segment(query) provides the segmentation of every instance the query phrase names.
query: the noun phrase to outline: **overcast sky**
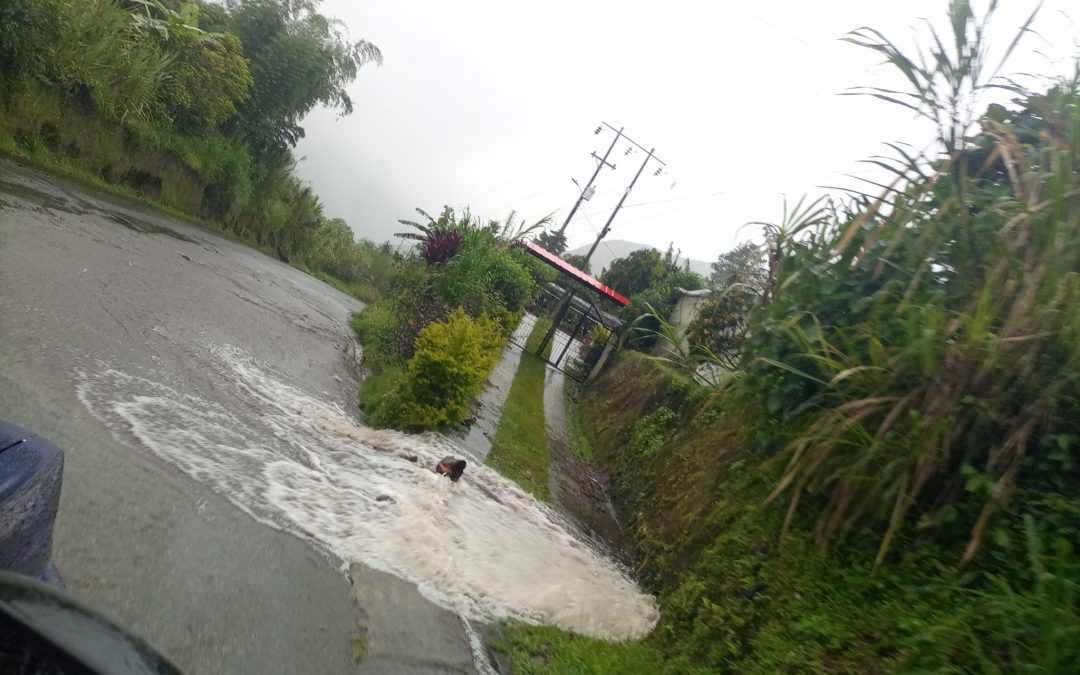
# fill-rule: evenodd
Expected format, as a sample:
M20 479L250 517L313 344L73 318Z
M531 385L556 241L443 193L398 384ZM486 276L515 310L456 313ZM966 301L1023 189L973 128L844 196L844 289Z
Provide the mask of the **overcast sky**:
M386 59L383 67L365 67L350 89L357 111L344 119L320 109L305 121L307 136L297 149L300 176L313 184L330 215L344 218L360 236L383 241L401 229L396 219L413 217L415 206L436 214L443 204L467 206L484 217L502 218L511 208L532 221L552 212L560 224L579 195L571 177L584 185L596 166L589 152L604 153L614 132L592 133L602 121L619 128L666 163L664 174L652 176L659 164L650 164L614 222L609 238L638 241L664 249L670 241L692 258L708 260L760 231L742 226L750 220L779 220L784 200L822 193L818 186L854 184L845 174L876 177L860 160L886 151L884 141L905 141L922 149L933 139L933 130L900 108L868 98L838 95L850 86L903 84L869 51L838 40L849 30L868 25L909 46L921 34L920 17L928 17L944 35L947 0L776 0L767 3L748 0L680 1L324 0L322 12L345 21L351 35L377 43ZM1036 25L1039 35L1027 37L1006 70L1050 75L1068 72L1077 53L1078 28L1065 13L1068 0L1046 0ZM600 172L596 196L584 205L568 228L571 247L591 243L645 156L623 141L611 155L617 169ZM1036 3L1029 0L1003 0L992 25L997 49L1003 50Z

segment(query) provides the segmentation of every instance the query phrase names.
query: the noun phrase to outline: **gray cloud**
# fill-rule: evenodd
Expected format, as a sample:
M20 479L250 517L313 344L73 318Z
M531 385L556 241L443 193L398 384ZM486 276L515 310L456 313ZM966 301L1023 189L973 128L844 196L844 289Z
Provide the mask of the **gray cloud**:
M614 224L612 237L665 247L670 240L693 258L709 259L755 232L741 228L746 221L779 219L783 194L796 201L803 193L819 194L821 185L856 184L844 174L875 175L859 160L884 151L883 141L905 141L922 148L932 139L932 129L897 107L869 99L836 95L857 85L903 86L870 52L837 40L847 31L868 24L911 45L920 16L927 16L942 30L945 0L752 3L748 0L709 2L441 2L434 0L372 1L326 0L322 10L345 21L352 35L374 41L386 55L384 67L364 69L351 88L357 111L343 120L326 111L315 111L306 122L307 137L297 149L300 175L314 185L331 215L344 217L361 236L383 241L400 229L395 220L412 217L414 206L436 212L443 204L470 205L475 213L495 218L514 208L527 219L553 212L560 222L578 195L571 176L583 183L595 167L588 153L604 151L612 136L591 134L600 121L624 126L634 141L655 149L670 169L658 178L646 172ZM1007 71L1064 74L1076 49L1076 27L1060 16L1066 0L1047 1L1038 24L1042 37L1031 37ZM613 155L618 169L601 173L597 194L569 227L572 246L592 240L642 159L642 152L624 156L620 147ZM1004 3L994 24L1001 49L1035 3L1026 1Z

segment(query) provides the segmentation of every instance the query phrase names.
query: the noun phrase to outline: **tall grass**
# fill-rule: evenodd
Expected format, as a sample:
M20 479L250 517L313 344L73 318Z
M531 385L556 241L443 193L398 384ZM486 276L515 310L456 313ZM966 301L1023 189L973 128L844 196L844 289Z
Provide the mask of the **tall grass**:
M95 106L109 116L124 121L131 119L160 119L165 112L162 97L167 77L175 56L161 49L154 41L141 39L132 20L132 15L114 0L94 0L90 2L55 4L64 25L64 38L55 45L53 59L56 66L56 77L71 90L93 101Z
M992 107L973 137L964 113L977 94L998 83L986 63L985 22L976 20L967 1L951 2L949 41L932 32L928 53L907 57L881 34L866 28L851 34L851 41L882 53L909 81L911 92L869 90L872 95L902 103L939 124L939 152L928 156L904 156L890 165L897 179L876 198L857 198L778 253L774 303L758 316L745 352L753 390L771 421L760 423L762 437L783 469L769 499L787 498L786 533L802 509L814 515L816 540L820 548L863 524L880 525L882 534L876 560L881 564L905 526L949 529L966 522L967 536L959 562L968 564L979 552L994 519L1021 484L1052 484L1057 471L1075 481L1080 421L1080 77L1058 82L1044 95L1022 93L1016 110ZM1031 19L1006 51L1012 51ZM1063 489L1077 496L1075 482Z
M0 9L0 23L6 33L0 41L0 135L10 139L3 147L11 153L220 228L307 271L316 271L339 288L370 301L391 285L397 267L393 254L355 241L347 226L348 240L329 257L319 250L328 221L314 192L291 173L295 163L289 150L254 155L247 139L227 125L251 85L248 61L242 55L243 46L232 33L207 33L198 28L198 6L186 2L178 11L154 1L86 0L8 0ZM240 6L225 8L225 16Z

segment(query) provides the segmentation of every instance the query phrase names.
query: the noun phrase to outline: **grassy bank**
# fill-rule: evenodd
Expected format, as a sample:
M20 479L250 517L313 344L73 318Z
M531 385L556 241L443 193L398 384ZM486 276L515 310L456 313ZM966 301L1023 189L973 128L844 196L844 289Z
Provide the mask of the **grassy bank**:
M88 170L85 165L70 157L53 151L48 146L36 139L24 137L22 142L17 141L5 128L5 120L0 116L0 156L28 164L45 171L77 180L104 192L152 207L185 221L226 236L236 241L243 241L209 222L168 204L145 195L127 184L110 182L102 178L100 174ZM252 242L244 242L249 244L255 246Z
M648 643L624 644L585 639L568 634L556 628L509 623L504 626L504 635L492 644L493 648L508 656L514 675L538 675L557 674L596 675L610 673L651 675L664 672L665 665L662 653Z
M524 489L543 501L550 501L548 480L549 453L544 414L544 384L546 364L531 354L523 351L520 357L520 362L498 424L496 436L486 464L515 481ZM539 340L551 326L550 321L539 319L528 339L529 344Z
M766 503L771 475L759 461L749 413L723 408L700 387L639 354L626 354L581 396L586 432L599 465L610 470L616 499L628 515L645 586L657 595L663 617L654 635L640 644L611 644L566 634L554 629L511 624L500 645L521 673L588 673L965 672L976 663L994 664L995 672L1024 672L1033 664L1045 664L1041 672L1062 672L1072 636L1080 634L1072 604L1077 585L1071 575L1073 555L1052 541L1046 527L1024 518L1019 508L1006 515L989 554L972 567L959 567L960 542L952 548L909 529L898 544L894 562L879 568L872 563L878 541L873 532L859 529L823 554L813 543L811 522L798 516L781 547L777 534L786 516L784 505ZM1054 522L1069 518L1070 506L1029 494L1021 495ZM1055 626L1036 641L1032 626ZM1013 571L1004 577L1007 558Z
M592 448L585 430L585 424L580 403L578 399L581 389L577 382L567 379L564 386L564 406L567 429L571 450L581 459L587 463L592 464L594 460Z
M326 272L316 269L309 269L295 265L312 276L346 294L370 304L378 301L382 295L381 291L371 283L365 282L352 282L346 281Z
M372 304L364 312L353 315L350 320L350 326L356 334L363 348L363 361L367 370L358 393L358 403L366 418L378 418L380 405L392 391L404 380L406 373L405 361L391 347L396 327L392 314L388 309Z
M0 153L86 182L109 193L137 200L252 246L363 300L372 301L392 280L396 259L392 249L357 240L345 221L327 217L315 192L294 175L293 144L304 135L297 122L319 103L349 112L351 104L343 89L363 64L381 61L381 53L371 44L351 42L337 23L317 13L315 5L272 0L227 4L100 1L79 4L62 0L9 0L0 7ZM288 51L265 48L286 35L293 37ZM321 32L302 29L312 24L332 27Z
M131 135L99 118L64 109L49 92L38 92L33 104L17 101L9 104L4 115L0 116L0 156L29 164L41 170L70 178L114 196L150 207L235 242L241 243L272 257L281 257L275 247L248 232L238 232L213 219L200 214L201 189L180 188L177 183L186 183L187 179L162 179L159 175L173 175L174 169L163 174L162 167L183 161L167 149L138 149L133 147ZM373 283L366 281L346 281L319 268L318 264L302 258L291 258L288 262L294 267L363 302L376 302L382 292ZM132 176L151 179L154 187L144 192ZM39 128L49 129L49 143L42 139ZM199 199L183 196L190 192L198 193ZM185 174L181 163L177 176ZM114 166L123 168L116 174Z

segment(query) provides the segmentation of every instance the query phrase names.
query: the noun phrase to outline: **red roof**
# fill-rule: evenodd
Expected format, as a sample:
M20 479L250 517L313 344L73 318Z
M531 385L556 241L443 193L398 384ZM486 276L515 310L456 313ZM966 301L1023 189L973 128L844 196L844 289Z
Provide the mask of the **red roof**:
M623 306L629 305L630 300L586 273L532 242L525 242L525 248L530 253L566 275L575 279L617 303Z

